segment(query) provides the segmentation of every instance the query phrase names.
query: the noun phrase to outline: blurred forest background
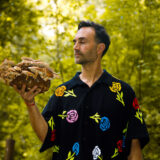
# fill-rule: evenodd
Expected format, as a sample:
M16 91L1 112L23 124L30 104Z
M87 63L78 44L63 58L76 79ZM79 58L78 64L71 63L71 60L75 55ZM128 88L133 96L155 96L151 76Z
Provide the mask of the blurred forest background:
M5 58L19 62L22 56L29 57L35 59L39 59L47 63L57 72L61 75L61 78L53 80L49 91L36 97L36 102L41 112L49 98L53 93L56 87L63 82L68 80L74 76L76 71L81 69L79 65L75 65L73 51L73 39L77 30L77 24L82 20L91 20L101 24L106 28L111 38L111 45L107 54L103 58L103 68L115 76L130 84L136 92L150 135L150 143L144 148L143 152L145 160L160 160L160 0L72 0L0 0L0 64ZM15 150L14 159L19 160L23 159L28 160L40 160L38 159L50 160L52 155L52 149L39 154L41 143L36 136L32 129L30 124L26 107L18 94L11 88L0 82L0 159L4 160L6 139L12 137L15 141Z

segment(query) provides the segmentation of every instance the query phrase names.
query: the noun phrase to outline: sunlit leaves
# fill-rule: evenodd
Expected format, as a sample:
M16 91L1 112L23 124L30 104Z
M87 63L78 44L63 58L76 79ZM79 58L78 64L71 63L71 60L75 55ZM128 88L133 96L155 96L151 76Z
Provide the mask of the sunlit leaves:
M139 100L150 133L151 139L150 145L145 148L144 157L149 160L157 160L160 155L158 148L160 139L159 132L160 110L159 105L160 93L159 89L160 85L160 16L160 5L159 1L153 0L134 0L130 1L122 0L77 0L73 1L69 0L18 0L14 1L8 0L1 0L0 9L0 64L6 57L17 62L18 62L22 56L28 56L33 58L42 60L49 64L62 77L52 81L50 90L47 92L36 97L36 102L39 107L40 111L42 111L49 98L53 93L56 87L64 81L68 80L74 76L76 71L80 71L80 65L75 65L73 51L73 45L72 41L77 30L77 25L80 20L90 20L95 21L105 26L111 38L111 45L107 54L103 57L102 66L115 76L129 83L134 89ZM51 159L52 149L40 155L38 151L41 144L31 128L26 107L20 97L12 88L0 83L0 118L0 159L3 159L4 155L5 140L12 135L16 142L16 148L15 159L32 159L36 160L41 159Z

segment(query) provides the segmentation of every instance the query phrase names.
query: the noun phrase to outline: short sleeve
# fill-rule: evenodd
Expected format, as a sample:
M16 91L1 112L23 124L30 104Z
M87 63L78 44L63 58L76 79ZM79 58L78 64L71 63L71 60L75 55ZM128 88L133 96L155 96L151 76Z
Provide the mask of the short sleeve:
M127 147L128 153L129 155L131 143L132 139L139 139L141 147L142 149L149 141L149 136L145 122L143 116L143 114L139 106L138 101L134 92L133 90L130 96L130 103L131 101L129 108L129 117L127 133L126 138Z
M55 145L56 135L56 131L55 118L57 113L58 107L58 99L54 94L49 100L47 104L42 112L42 115L48 124L48 131L45 139L40 149L40 152L42 152L51 147Z

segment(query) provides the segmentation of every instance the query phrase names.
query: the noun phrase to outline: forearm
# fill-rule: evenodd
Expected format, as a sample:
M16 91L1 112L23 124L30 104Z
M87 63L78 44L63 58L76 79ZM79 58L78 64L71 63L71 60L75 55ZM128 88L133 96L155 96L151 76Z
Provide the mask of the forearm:
M26 84L23 84L21 89L18 89L16 85L13 86L15 90L19 93L26 104L28 109L30 121L33 128L39 138L42 142L44 141L48 131L48 125L47 123L39 111L35 103L34 97L38 94L40 93L41 89L38 88L38 86L35 86L27 92L26 89Z
M29 116L32 127L39 138L42 142L44 141L47 134L48 128L47 122L45 120L38 109L36 105L36 104L31 106L27 106L29 114Z
M128 157L128 160L143 160L143 157L141 149L140 144L138 139L133 139L131 145L131 149L130 153Z
M131 156L131 154L128 158L128 160L143 160L143 158L142 154L138 154L134 153L136 154Z

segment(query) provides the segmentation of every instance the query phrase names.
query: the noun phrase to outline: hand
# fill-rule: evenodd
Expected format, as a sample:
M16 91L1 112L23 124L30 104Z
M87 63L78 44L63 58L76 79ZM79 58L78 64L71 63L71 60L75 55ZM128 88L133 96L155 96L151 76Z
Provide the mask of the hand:
M35 86L27 92L25 91L26 87L26 84L23 84L21 89L19 90L15 84L13 87L19 94L20 94L24 101L25 101L26 105L33 104L35 103L34 97L39 93L40 93L41 90L37 88L39 87Z

